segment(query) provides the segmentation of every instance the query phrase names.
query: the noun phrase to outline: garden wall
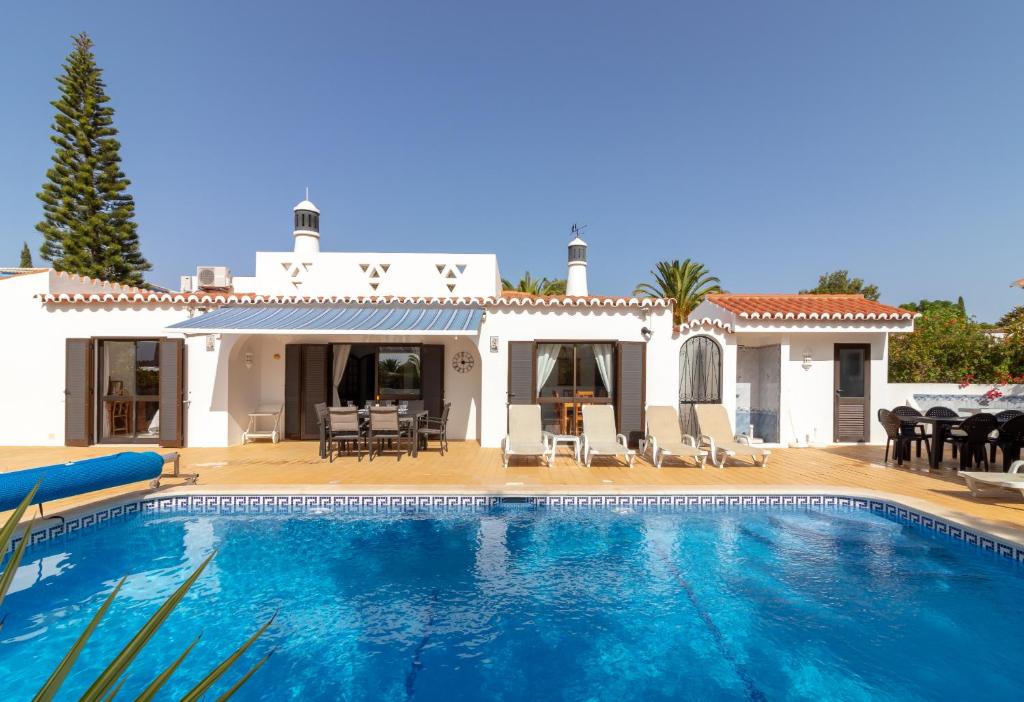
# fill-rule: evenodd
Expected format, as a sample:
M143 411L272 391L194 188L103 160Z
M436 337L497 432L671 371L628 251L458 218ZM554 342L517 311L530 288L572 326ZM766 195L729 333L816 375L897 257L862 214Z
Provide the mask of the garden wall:
M887 387L887 402L885 406L890 408L901 405L909 405L923 412L932 407L942 405L957 410L961 409L982 410L990 412L996 412L1006 409L1016 409L1024 411L1024 384L998 386L982 383L972 384L962 388L957 383L889 383ZM984 394L995 387L1003 396L989 400Z

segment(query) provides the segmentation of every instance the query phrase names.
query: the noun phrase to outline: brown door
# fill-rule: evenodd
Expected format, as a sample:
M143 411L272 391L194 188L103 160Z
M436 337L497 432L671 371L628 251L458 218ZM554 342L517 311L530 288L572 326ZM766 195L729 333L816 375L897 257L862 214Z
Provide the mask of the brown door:
M330 396L329 377L328 373L329 345L317 344L290 344L285 346L285 437L291 439L300 439L307 440L319 438L319 427L315 407L317 403L328 403Z
M158 384L160 421L159 426L159 445L165 447L184 447L184 430L185 414L184 407L185 385L185 365L184 344L181 339L160 339L159 344L159 375Z
M870 377L870 344L836 344L834 359L834 440L838 442L866 442L869 438Z
M421 394L425 409L431 417L441 417L444 397L444 345L423 345L420 350Z
M509 368L507 398L507 404L531 404L535 402L535 354L533 342L525 342L517 341L508 343L508 358Z
M68 339L66 341L65 386L65 446L88 446L92 443L93 403L93 341L89 339Z
M639 342L619 342L617 352L617 375L614 393L616 401L618 431L626 436L630 446L635 448L643 436L645 428L644 417L645 404L646 344Z

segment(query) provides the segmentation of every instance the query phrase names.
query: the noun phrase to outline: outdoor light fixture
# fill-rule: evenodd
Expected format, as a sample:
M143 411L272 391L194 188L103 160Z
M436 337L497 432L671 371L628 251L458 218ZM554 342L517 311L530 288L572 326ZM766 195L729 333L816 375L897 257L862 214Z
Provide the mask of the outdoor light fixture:
M251 352L246 352L244 355L244 364L247 370L252 368L254 364L254 354Z
M641 334L645 341L649 341L652 336L652 330L644 325L641 330Z
M802 368L805 370L809 370L812 366L812 360L813 362L812 354L808 351L804 351L802 358Z

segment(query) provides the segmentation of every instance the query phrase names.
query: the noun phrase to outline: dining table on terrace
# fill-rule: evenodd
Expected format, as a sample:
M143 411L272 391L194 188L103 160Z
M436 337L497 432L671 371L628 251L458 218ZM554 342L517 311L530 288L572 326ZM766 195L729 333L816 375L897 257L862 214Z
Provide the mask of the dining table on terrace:
M921 415L919 416L900 416L901 422L904 427L914 427L922 424L931 426L932 430L930 439L929 466L933 469L939 468L941 463L942 442L950 430L960 425L966 419L962 417L949 417L935 416L931 417ZM909 453L909 444L906 449Z
M419 434L419 425L422 420L427 418L429 413L425 410L409 411L407 407L397 406L399 423L404 427L408 427L408 432L413 439L410 454L414 458L418 456ZM364 428L369 421L369 409L364 407L358 410L358 415ZM327 450L324 437L322 433L320 443L320 459L327 458ZM328 411L335 408L331 407Z

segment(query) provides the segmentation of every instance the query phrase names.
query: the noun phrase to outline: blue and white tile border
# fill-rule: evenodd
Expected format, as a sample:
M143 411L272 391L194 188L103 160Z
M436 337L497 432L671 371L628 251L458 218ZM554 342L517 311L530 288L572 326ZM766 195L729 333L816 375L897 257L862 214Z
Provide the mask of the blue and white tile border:
M139 513L150 514L168 512L188 511L206 514L229 514L290 513L326 511L403 512L415 511L486 510L502 503L518 502L525 506L559 510L622 508L649 510L671 509L774 508L833 507L868 510L902 522L916 525L989 552L1024 563L1024 546L900 504L894 501L864 497L824 494L691 494L669 495L549 495L520 497L489 495L344 495L337 494L279 495L240 494L233 495L188 494L168 496L155 495L138 500L119 503L84 513L74 513L62 523L54 522L31 533L30 545Z

